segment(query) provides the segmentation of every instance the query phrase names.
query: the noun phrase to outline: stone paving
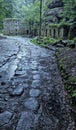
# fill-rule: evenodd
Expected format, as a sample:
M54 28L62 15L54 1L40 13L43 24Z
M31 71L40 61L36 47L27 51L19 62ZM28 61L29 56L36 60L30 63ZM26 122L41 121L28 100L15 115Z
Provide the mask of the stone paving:
M72 120L70 109L67 103L66 95L58 69L57 64L55 57L55 51L36 46L31 43L29 38L15 37L7 37L9 38L0 40L0 130L75 130L75 125L73 119Z

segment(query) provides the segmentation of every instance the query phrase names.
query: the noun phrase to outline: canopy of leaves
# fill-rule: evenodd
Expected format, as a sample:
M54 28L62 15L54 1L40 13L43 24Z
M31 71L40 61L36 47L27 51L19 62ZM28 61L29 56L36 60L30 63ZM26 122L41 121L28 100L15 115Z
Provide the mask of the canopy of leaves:
M8 17L12 17L13 7L13 5L14 1L10 0L9 1L8 3L8 0L0 0L0 30L2 27L3 23L3 19L7 17L10 18Z
M75 21L76 23L76 0L64 0L64 6L63 17L67 22L68 23L72 23L72 25Z

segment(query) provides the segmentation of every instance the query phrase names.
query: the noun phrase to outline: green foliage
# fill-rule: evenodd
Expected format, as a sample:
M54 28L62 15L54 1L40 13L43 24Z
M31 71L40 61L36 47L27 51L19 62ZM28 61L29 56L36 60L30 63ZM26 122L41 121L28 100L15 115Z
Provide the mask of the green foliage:
M58 42L58 39L56 39L49 37L38 37L32 40L32 41L34 44L46 47L50 45L52 45L56 42Z
M76 36L73 40L76 44Z
M8 18L12 17L13 5L14 1L10 0L9 1L8 3L8 0L0 0L0 29L4 28L3 27L3 19L8 17Z
M68 61L67 63L69 57L65 56L62 55L64 54L60 53L62 52L60 51L56 53L56 58L57 56L59 68L64 82L64 85L69 95L69 98L70 104L75 105L76 103L76 77L71 75L72 74L68 73L68 71L70 68L68 64L67 65ZM72 67L73 65L73 67L76 66L76 61L75 59L73 63L72 61L71 69ZM62 59L61 56L63 56Z
M76 97L76 91L75 89L72 93L72 97Z
M66 56L64 57L60 60L59 61L59 67L63 75L64 75L64 74L66 67L67 67L65 61L66 63Z
M36 0L35 2L28 5L29 6L25 5L22 7L22 11L23 11L25 15L24 14L25 21L25 25L26 25L31 29L35 29L36 27L36 30L39 26L40 20L40 0ZM46 4L46 0L44 0L42 3L42 23L44 23L45 19L44 13L47 8Z
M74 40L68 40L68 42L67 47L74 48L75 48L75 44Z
M70 82L75 83L76 83L76 78L72 76L71 75L68 79Z
M39 2L35 2L35 3L28 6L25 6L25 4L22 8L23 12L25 12L25 17L24 15L25 19L25 23L29 26L29 23L32 27L34 23L35 24L38 23L39 19Z
M64 7L63 16L65 20L66 18L67 23L72 23L73 25L73 22L76 22L76 0L63 0L64 2Z

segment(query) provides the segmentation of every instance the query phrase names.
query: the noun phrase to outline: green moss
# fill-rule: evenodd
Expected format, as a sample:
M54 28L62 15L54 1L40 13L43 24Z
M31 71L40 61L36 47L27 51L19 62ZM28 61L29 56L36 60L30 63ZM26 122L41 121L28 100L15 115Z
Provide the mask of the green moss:
M75 83L76 83L76 77L70 76L68 79L70 82Z
M60 28L66 26L70 26L70 24L69 23L61 22L58 24L49 24L49 27L55 27Z

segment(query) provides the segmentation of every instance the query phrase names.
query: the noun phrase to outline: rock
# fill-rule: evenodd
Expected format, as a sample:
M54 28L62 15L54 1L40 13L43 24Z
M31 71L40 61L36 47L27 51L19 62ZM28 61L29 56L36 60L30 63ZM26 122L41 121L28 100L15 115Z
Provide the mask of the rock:
M27 111L29 112L22 112L21 116L18 123L16 130L33 130L37 128L39 121L38 123L40 115L41 114L34 114L33 112Z
M53 8L59 7L63 7L64 4L63 3L61 0L53 0L53 2L49 4L48 3L48 8L52 9Z
M67 46L68 41L66 40L59 40L59 41L54 43L53 45L57 47L62 47Z
M6 105L6 101L5 103L4 100L1 99L5 97L2 95L3 96L0 95L1 96L0 101L0 113L2 113L5 109Z
M44 15L48 16L52 15L59 16L60 18L60 14L61 14L63 10L62 7L58 7L56 8L55 8L47 10L46 14Z
M62 44L57 44L56 47L64 47L64 45Z
M45 48L52 50L50 51L55 51L56 49L56 48L50 45Z
M33 97L38 97L40 94L40 90L36 89L31 89L30 92L30 96Z
M27 109L33 110L37 110L39 105L37 100L34 98L28 98L25 102L24 104Z
M29 88L29 87L28 83L22 83L20 84L19 85L19 86L25 88L23 89L28 88Z
M49 4L47 6L48 8L45 14L46 18L45 20L46 24L52 24L50 23L54 24L57 24L61 21L62 17L62 15L61 15L63 11L63 7L64 5L62 1L60 0L53 0L53 1L49 3L48 1Z
M62 40L62 44L65 46L67 46L68 42L68 40Z
M6 111L0 114L0 127L6 124L8 124L11 119L12 115L12 113L8 111Z
M18 123L16 130L31 130L31 127L33 127L34 118L34 114L31 112L22 112L21 116Z
M40 80L36 79L37 80L33 80L31 87L32 85L32 88L36 88L40 86Z
M52 22L53 24L56 23L60 22L61 18L62 18L61 14L63 10L63 8L61 7L56 7L58 8L48 9L45 15L46 17L45 21L48 22Z
M25 71L16 71L15 76L18 76L26 74L25 73Z
M24 88L20 86L16 87L10 94L12 96L18 96L22 95L22 94L24 90Z
M38 79L39 80L40 79L40 75L39 74L35 74L33 77L33 79L36 79L34 80Z
M37 70L33 70L32 73L33 74L37 74L39 72Z

